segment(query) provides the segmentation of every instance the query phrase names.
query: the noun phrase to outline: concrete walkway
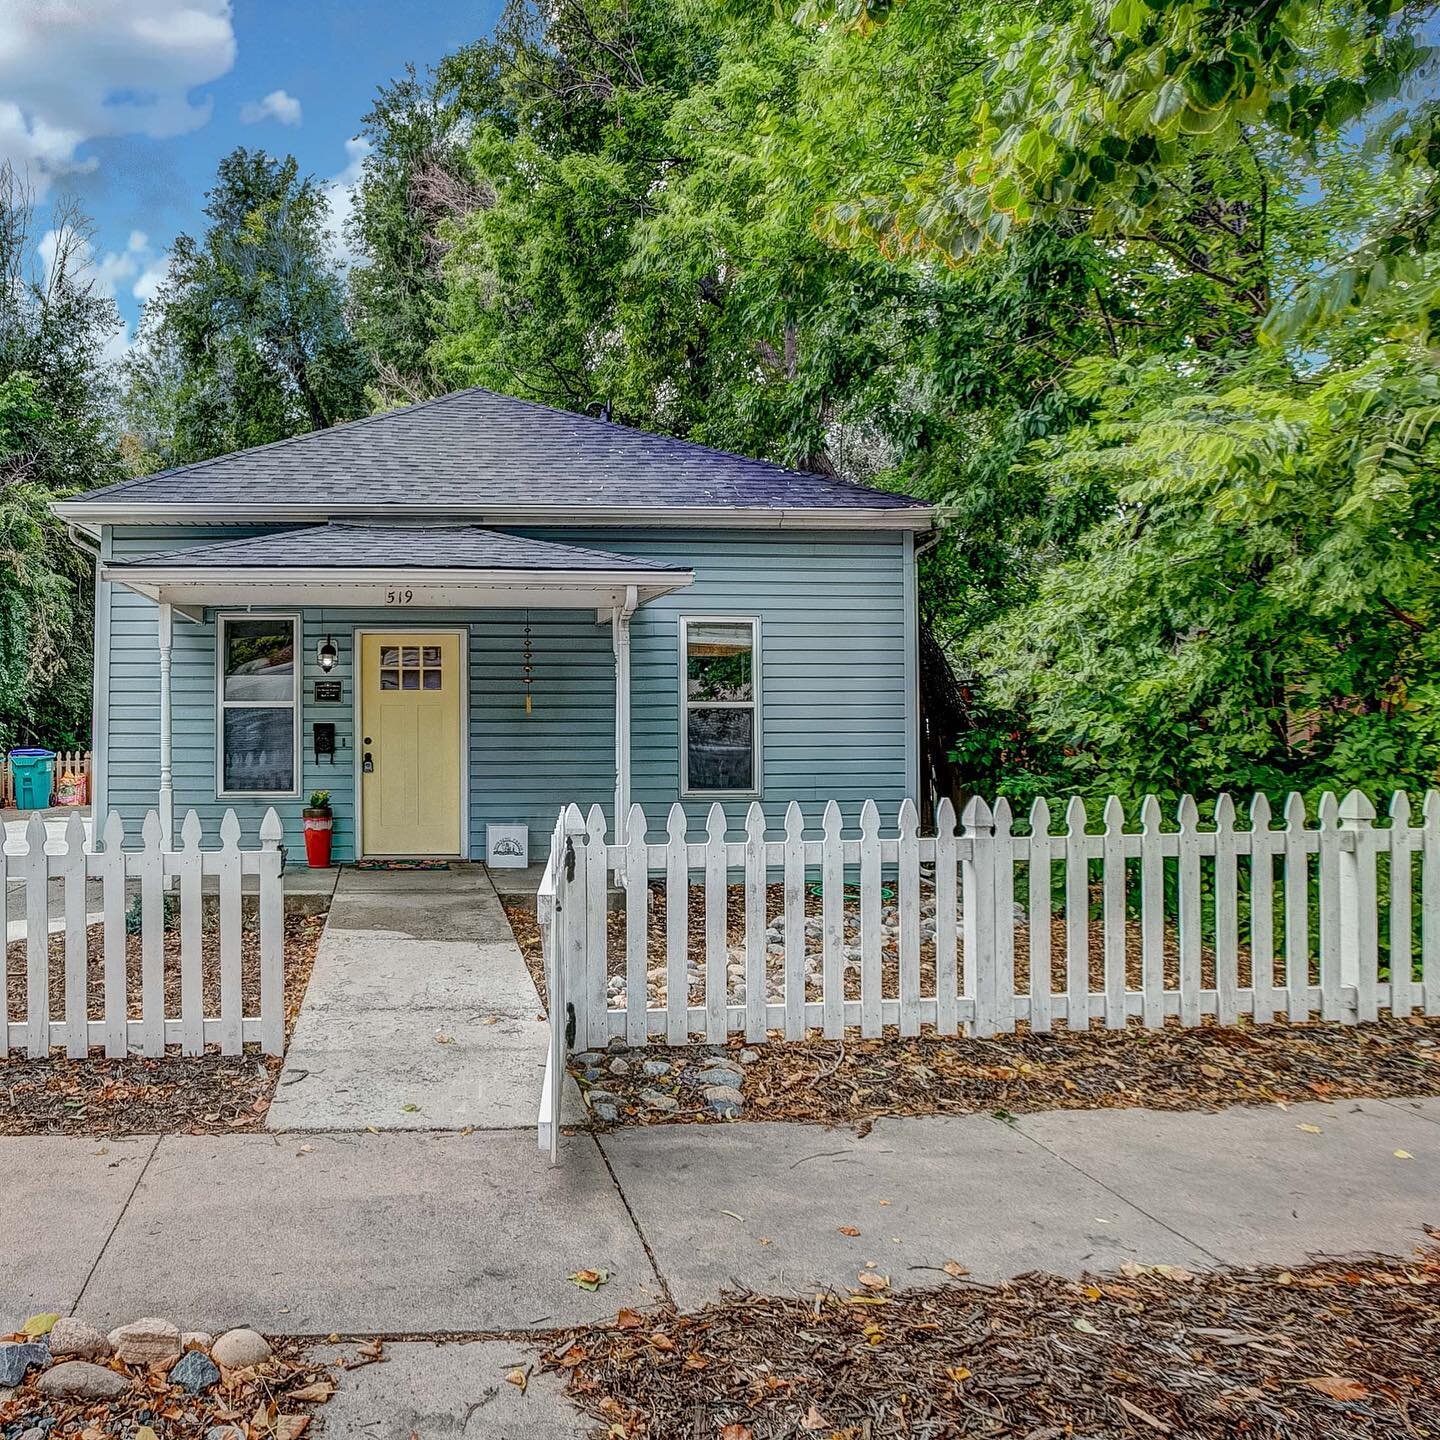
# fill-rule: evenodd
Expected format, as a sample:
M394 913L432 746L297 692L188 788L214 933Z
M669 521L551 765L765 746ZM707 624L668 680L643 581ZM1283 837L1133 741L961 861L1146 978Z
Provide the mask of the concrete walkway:
M989 1282L1037 1268L1069 1275L1124 1263L1300 1263L1311 1252L1409 1252L1440 1219L1440 1100L1233 1109L1216 1115L1122 1111L1049 1113L1006 1123L984 1116L881 1121L868 1136L781 1123L658 1127L568 1138L558 1169L541 1160L531 1132L165 1137L156 1140L0 1139L0 1310L11 1324L38 1310L74 1313L106 1326L148 1313L213 1330L244 1322L275 1333L506 1333L578 1323L665 1301L696 1308L733 1284L786 1293L851 1282L868 1259L901 1286L933 1283L947 1258ZM607 1270L610 1283L588 1294L566 1278L580 1267Z
M342 871L267 1124L271 1129L308 1131L513 1129L535 1126L549 1038L539 997L484 867L457 863L447 871Z

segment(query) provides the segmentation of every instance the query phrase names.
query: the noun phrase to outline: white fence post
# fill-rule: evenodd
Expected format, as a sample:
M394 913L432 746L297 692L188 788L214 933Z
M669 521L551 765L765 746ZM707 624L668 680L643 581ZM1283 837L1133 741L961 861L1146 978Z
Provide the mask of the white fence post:
M825 1038L836 1039L843 1037L845 1027L844 1012L844 865L841 812L837 803L832 800L826 805L822 822L823 837L821 850L823 1030Z
M764 1042L768 1035L767 927L766 923L767 873L764 812L758 802L752 802L747 809L745 851L745 928L746 1038L752 1045Z
M942 797L936 809L935 862L934 866L936 914L935 925L936 1030L941 1035L957 1034L960 979L958 971L957 884L958 879L954 807L949 797ZM878 872L878 844L876 850ZM878 993L876 1012L878 1020Z
M1353 988L1356 1018L1362 1022L1377 1019L1376 983L1378 962L1374 806L1362 792L1351 789L1340 804L1339 813L1342 841L1338 856L1339 934L1339 981L1346 993L1341 1003L1349 1010L1349 993Z
M724 1043L728 1027L728 991L726 821L723 808L715 801L708 812L704 856L704 935L705 1029L707 1041L712 1044Z
M61 869L64 879L65 1021L66 1053L69 1058L85 1058L88 1052L88 955L89 935L87 926L85 837L83 823L78 814L72 811L65 826L65 852Z
M258 918L260 962L260 1044L265 1053L275 1055L283 1054L285 1017L284 990L284 947L285 931L283 885L282 824L276 810L270 807L262 820L259 833L262 847L257 863L259 878Z
M1029 818L1028 863L1028 915L1030 1028L1037 1034L1051 1031L1053 1006L1052 945L1052 862L1049 806L1043 798L1037 798L1032 805ZM973 986L967 971L967 987Z
M667 820L666 910L667 1040L670 1045L683 1045L688 1039L689 984L688 979L689 882L687 831L687 816L677 801L671 807Z
M181 827L182 851L178 861L180 918L181 1014L181 1050L184 1055L200 1055L204 1050L203 958L203 855L201 851L202 825L193 807L187 811Z
M102 884L103 936L103 971L105 994L105 1051L108 1058L123 1058L128 1052L128 1028L126 941L126 857L124 851L125 826L120 813L112 808L108 813L104 830L104 854L97 866Z

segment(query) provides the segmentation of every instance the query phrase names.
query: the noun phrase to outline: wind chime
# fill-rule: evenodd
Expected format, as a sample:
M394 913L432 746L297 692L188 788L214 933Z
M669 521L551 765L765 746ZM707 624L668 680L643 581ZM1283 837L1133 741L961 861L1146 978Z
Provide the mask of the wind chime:
M533 700L531 688L533 684L533 653L530 611L526 609L523 640L522 682L524 686L524 704L527 717L533 713Z

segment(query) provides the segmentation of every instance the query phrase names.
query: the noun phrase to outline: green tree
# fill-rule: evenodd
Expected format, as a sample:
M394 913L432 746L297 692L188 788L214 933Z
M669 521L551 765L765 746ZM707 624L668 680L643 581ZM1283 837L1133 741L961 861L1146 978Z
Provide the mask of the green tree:
M97 294L89 271L90 233L83 215L63 204L53 207L41 272L32 271L35 241L31 200L12 170L0 166L0 749L27 739L63 745L82 743L89 733L92 578L90 563L72 544L47 507L53 499L123 478L109 420L110 387L102 364L102 348L119 323L113 304Z
M222 161L205 210L210 223L202 240L181 235L174 244L166 283L147 309L141 336L127 364L127 409L145 455L163 464L184 463L324 427L366 413L365 386L372 369L345 316L343 284L326 227L327 199L312 177L300 177L295 160L239 148Z

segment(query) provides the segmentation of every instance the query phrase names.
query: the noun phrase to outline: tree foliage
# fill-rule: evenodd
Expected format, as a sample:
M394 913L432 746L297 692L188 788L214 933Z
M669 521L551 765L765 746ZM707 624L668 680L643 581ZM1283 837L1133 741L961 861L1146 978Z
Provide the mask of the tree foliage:
M347 324L344 284L332 256L325 196L312 177L300 177L295 160L239 148L222 161L205 210L210 224L203 238L177 237L164 286L146 310L142 339L127 361L127 407L151 466L184 463L283 438L363 415L370 362Z
M89 735L92 569L48 511L50 500L123 477L111 434L101 353L118 320L112 303L96 294L87 267L90 234L82 216L63 205L53 214L45 264L37 271L33 266L33 207L23 185L9 168L0 168L0 749L29 738L70 745Z

